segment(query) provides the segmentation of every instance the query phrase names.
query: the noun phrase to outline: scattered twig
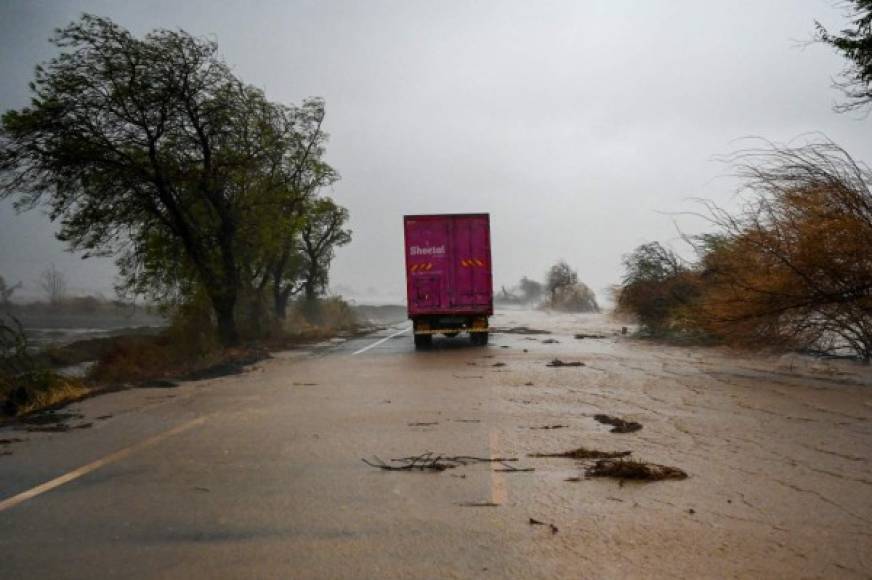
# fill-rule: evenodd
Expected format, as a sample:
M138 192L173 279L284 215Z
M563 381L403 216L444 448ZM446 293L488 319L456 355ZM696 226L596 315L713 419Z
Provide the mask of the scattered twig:
M393 459L388 463L374 455L372 461L363 458L362 461L369 466L388 471L435 471L439 472L458 467L476 463L497 463L516 462L519 458L507 457L501 457L453 456L436 455L432 452L427 452L420 455Z
M604 414L596 414L593 418L597 421L604 424L612 425L613 427L609 432L616 433L630 433L641 430L642 426L640 423L636 422L627 421L620 418Z
M532 525L542 526L546 526L550 528L552 534L558 533L559 529L555 525L551 523L547 523L533 518L529 518L529 524Z
M608 337L603 334L594 334L578 333L574 335L574 339L604 339Z
M482 421L479 419L453 419L451 420L455 422L468 423L479 423Z
M545 366L554 368L559 367L580 367L585 366L585 363L578 361L565 362L559 359L555 358Z
M414 427L421 427L437 425L439 424L438 420L433 422L413 422L407 423L407 426Z
M493 502L465 502L457 504L462 507L499 507L500 504Z
M580 447L576 449L557 453L543 453L531 454L530 457L545 458L560 458L583 459L610 459L624 457L630 455L632 451L611 451L607 452Z
M688 478L687 473L678 468L632 460L626 460L600 459L592 466L586 469L585 474L589 477L612 477L621 480L630 480L653 481L670 479L681 480Z
M504 462L500 462L505 468L498 468L493 471L500 472L531 472L535 471L535 468L517 468L510 465Z
M502 367L506 366L506 363L502 362L496 362L491 365L493 367Z
M437 455L434 459L432 451L407 460L403 465L396 466L387 464L377 456L373 456L375 461L371 462L364 458L362 461L368 465L387 471L407 471L418 470L422 471L427 470L440 472L449 469L456 468L458 464L446 461L442 461L442 457Z
M547 425L541 426L531 427L528 429L535 430L551 430L565 428L569 426L567 425L560 424L556 424L554 425Z

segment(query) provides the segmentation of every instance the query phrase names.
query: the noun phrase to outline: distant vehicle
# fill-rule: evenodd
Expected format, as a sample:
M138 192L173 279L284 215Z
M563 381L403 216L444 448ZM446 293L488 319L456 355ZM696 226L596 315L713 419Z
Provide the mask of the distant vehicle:
M442 215L404 215L405 250L408 315L413 322L415 347L420 349L429 346L435 333L453 337L462 332L468 332L474 345L486 345L488 341L488 317L493 314L492 271L488 214L446 214Z

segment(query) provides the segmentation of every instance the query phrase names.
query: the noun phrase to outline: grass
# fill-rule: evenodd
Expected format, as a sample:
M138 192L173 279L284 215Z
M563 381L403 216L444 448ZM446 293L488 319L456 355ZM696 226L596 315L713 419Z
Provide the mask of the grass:
M0 404L7 415L19 416L43 409L54 408L102 390L125 385L144 385L168 379L198 380L240 373L243 367L269 357L269 351L286 349L334 337L354 335L369 330L361 327L351 307L339 298L328 298L318 303L318 324L307 322L300 308L294 308L288 320L270 336L239 347L223 348L217 343L208 311L185 313L160 335L142 334L90 339L59 347L51 347L39 353L8 356L0 361ZM97 360L84 380L63 376L50 369Z
M92 390L80 380L62 376L50 370L43 370L30 371L13 376L0 377L0 396L4 400L3 407L4 413L11 416L21 416L36 411L61 405L87 396Z

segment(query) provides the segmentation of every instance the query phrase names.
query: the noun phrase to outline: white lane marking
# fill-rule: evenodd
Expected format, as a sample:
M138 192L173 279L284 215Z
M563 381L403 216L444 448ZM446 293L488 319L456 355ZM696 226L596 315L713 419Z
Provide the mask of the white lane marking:
M49 481L13 496L0 501L0 512L4 511L85 475L100 468L125 458L133 453L154 445L167 438L192 428L205 422L206 417L201 417L158 434L138 443L110 454Z
M411 326L396 332L373 343L352 353L352 356L360 354L369 350L381 344L394 337L405 333L411 330Z

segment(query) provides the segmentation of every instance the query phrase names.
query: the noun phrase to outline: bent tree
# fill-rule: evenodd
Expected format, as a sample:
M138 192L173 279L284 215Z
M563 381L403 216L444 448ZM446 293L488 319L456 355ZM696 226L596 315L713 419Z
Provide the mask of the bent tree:
M118 259L124 286L139 291L184 295L199 287L210 300L222 344L235 344L239 337L234 313L245 276L241 256L251 251L243 236L256 230L263 238L284 236L268 228L287 228L286 220L268 220L265 233L250 220L276 214L300 195L292 187L299 168L301 140L293 121L293 109L269 102L262 92L239 81L218 54L216 44L179 31L156 30L139 39L107 18L85 15L80 20L56 32L52 40L61 54L36 69L31 106L4 113L0 133L0 197L14 197L19 211L43 204L60 224L59 238L87 255L115 255ZM263 201L274 206L272 211L251 211Z

